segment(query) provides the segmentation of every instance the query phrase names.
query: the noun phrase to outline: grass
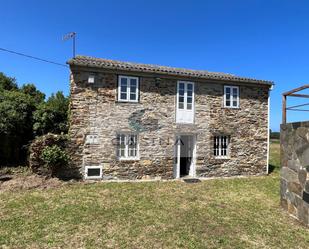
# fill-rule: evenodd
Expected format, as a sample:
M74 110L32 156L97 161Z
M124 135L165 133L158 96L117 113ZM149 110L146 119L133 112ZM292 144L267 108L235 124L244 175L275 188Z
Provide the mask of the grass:
M278 144L271 144L271 163L274 167L273 171L270 176L233 179L210 180L195 184L189 184L178 181L138 183L106 183L66 185L60 188L41 191L37 190L16 192L12 193L7 192L0 194L0 247L9 248L308 248L309 242L309 233L307 229L296 222L285 213L279 206L279 179L278 168L279 156Z

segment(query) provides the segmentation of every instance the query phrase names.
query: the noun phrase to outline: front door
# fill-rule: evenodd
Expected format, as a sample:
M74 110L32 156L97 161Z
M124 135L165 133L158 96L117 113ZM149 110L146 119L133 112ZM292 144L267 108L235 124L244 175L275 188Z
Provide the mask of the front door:
M195 136L191 135L178 135L176 136L175 145L175 158L174 173L174 177L177 178L189 176L194 177L195 175L195 156L194 158L195 152Z
M193 123L194 121L194 82L178 81L177 86L177 96L176 117L176 122L179 123Z

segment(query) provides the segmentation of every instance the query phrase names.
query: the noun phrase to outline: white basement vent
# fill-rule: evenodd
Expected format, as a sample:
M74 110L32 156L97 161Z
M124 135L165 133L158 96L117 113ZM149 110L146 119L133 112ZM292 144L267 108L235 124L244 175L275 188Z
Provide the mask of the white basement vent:
M101 179L102 177L102 166L85 166L85 179Z
M94 134L90 134L86 135L86 144L98 144L98 135Z

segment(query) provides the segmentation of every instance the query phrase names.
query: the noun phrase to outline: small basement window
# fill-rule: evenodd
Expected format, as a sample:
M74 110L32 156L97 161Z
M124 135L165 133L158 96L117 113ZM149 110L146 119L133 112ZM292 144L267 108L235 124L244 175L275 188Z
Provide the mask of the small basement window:
M228 158L229 154L229 143L230 139L229 136L221 135L223 136L214 136L214 156L217 158Z
M89 74L88 79L88 83L90 84L94 84L95 82L95 74Z
M101 179L102 177L102 166L85 166L85 179Z

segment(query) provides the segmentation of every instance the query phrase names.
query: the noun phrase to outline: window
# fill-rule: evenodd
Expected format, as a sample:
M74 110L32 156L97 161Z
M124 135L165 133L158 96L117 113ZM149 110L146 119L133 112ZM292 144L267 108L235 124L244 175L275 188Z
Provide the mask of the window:
M239 108L239 87L237 86L224 86L224 107L235 108Z
M192 82L182 81L178 81L177 86L177 101L176 106L177 104L176 113L176 122L179 123L194 123L194 83Z
M98 135L94 134L90 134L86 135L86 144L98 144Z
M136 134L118 134L117 137L118 146L117 151L117 155L119 159L138 159L138 138Z
M85 179L101 179L102 177L102 166L85 166Z
M217 158L227 158L229 153L229 140L230 140L228 136L214 136L214 156Z
M118 84L118 101L133 102L138 102L139 88L139 79L138 77L120 76L119 75Z
M90 84L94 84L95 82L95 74L89 74L88 79L88 83Z

